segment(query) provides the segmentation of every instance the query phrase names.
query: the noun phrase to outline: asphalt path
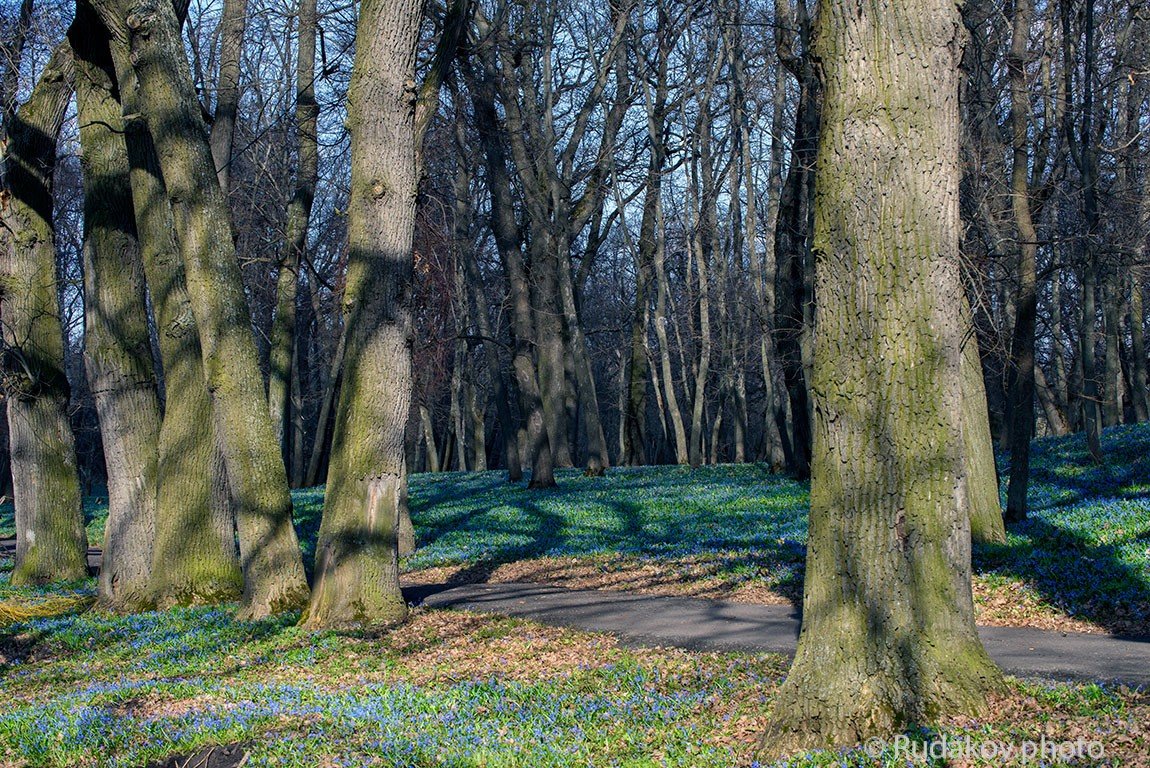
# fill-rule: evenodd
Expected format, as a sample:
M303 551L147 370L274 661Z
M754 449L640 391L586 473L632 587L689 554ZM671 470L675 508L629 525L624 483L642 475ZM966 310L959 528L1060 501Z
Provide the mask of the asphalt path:
M604 590L575 590L539 584L513 583L480 584L419 586L404 589L409 602L435 608L450 608L519 617L547 624L613 634L632 645L677 647L689 650L794 653L801 617L791 606L768 606L694 598L646 595ZM989 654L1005 672L1021 677L1056 680L1095 681L1150 688L1150 638L1142 638L1004 627L979 627L979 633Z

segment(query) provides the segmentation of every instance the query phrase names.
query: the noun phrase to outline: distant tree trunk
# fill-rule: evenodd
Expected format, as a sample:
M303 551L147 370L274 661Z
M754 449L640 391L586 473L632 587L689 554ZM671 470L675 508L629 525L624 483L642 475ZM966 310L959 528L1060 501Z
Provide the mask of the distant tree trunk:
M1081 278L1081 292L1079 338L1082 379L1081 398L1088 449L1095 462L1102 462L1100 439L1102 424L1099 389L1096 374L1096 359L1095 352L1097 317L1096 300L1098 255L1096 251L1100 216L1097 203L1097 162L1093 121L1094 114L1095 70L1096 53L1094 43L1095 0L1086 0L1083 16L1085 28L1085 38L1083 47L1084 65L1082 120L1077 159L1082 177L1083 197L1083 210L1086 227L1084 263ZM1064 51L1067 67L1066 78L1070 79L1077 68L1071 31L1069 1L1065 0L1062 4ZM1074 92L1067 88L1068 95Z
M356 34L356 52L348 98L348 126L351 133L352 180L348 214L349 258L344 303L347 313L347 344L323 519L316 550L315 587L304 621L307 626L384 625L403 620L408 613L398 581L398 529L407 486L404 436L412 399L411 306L413 268L412 245L418 176L415 119L407 93L415 77L415 60L421 15L419 0L366 0L361 4Z
M219 30L220 44L215 109L210 134L210 149L220 187L226 194L230 188L230 175L236 123L240 97L240 86L241 60L247 15L247 0L224 0Z
M277 439L290 463L296 452L290 451L284 437L289 411L289 395L296 356L294 352L297 343L296 308L301 265L307 246L308 227L318 178L317 105L315 95L316 0L301 0L299 7L298 34L298 55L296 65L296 131L298 147L298 165L294 193L288 205L284 249L276 282L276 307L270 339L268 392L269 408Z
M212 408L204 378L198 333L174 232L174 223L150 131L140 115L138 92L126 45L111 37L111 49L125 121L125 132L137 236L146 280L155 315L165 389L164 413L158 440L158 464L155 535L152 557L150 597L161 609L178 604L208 604L239 599L243 583L235 537L235 522L214 424L206 416Z
M510 407L511 399L500 362L486 294L483 289L484 284L472 247L463 252L463 265L466 281L469 286L470 308L476 328L482 340L483 349L499 423L504 461L508 469L509 482L519 482L522 478L522 466L518 448L518 431ZM455 212L457 217L471 216L470 200L461 196L470 194L470 170L464 166L457 170ZM456 133L456 146L460 153L460 164L464 163L463 156L464 138L460 124Z
M1015 0L1012 23L1013 27L1011 47L1007 59L1010 76L1012 145L1011 199L1016 231L1018 255L1018 281L1009 373L1010 390L1010 439L1011 461L1006 516L1007 522L1016 523L1027 518L1027 496L1030 462L1030 444L1034 431L1034 403L1035 333L1037 306L1037 234L1032 218L1028 176L1030 172L1030 106L1026 69L1032 14L1029 0Z
M1145 340L1144 323L1143 284L1140 270L1136 268L1131 272L1131 281L1129 308L1129 321L1131 337L1132 377L1132 386L1131 397L1136 421L1144 422L1150 419L1150 403L1148 397L1147 352Z
M964 456L967 478L966 485L972 542L1004 544L1006 535L999 491L999 481L991 435L985 384L976 335L973 330L972 315L965 294L961 298L967 332L963 339L961 370L962 386L962 421Z
M661 199L656 199L656 215L658 238L653 260L657 291L654 321L660 353L660 361L662 380L665 391L666 409L670 416L675 443L676 462L681 465L689 464L690 458L686 431L675 388L668 334L666 327L668 321L670 288L666 267L666 250L665 229Z
M344 351L346 347L346 327L340 331L336 348L333 355L318 414L314 441L305 479L305 485L309 487L319 484L326 475L326 461L330 451L331 416L342 381L343 371Z
M75 445L68 413L70 389L66 374L64 338L57 289L52 190L57 138L73 91L74 73L72 48L64 41L53 52L29 98L14 115L8 133L5 188L0 189L0 314L2 322L4 392L7 404L17 539L12 585L23 585L84 578L87 574L86 547Z
M1046 421L1051 434L1057 436L1064 436L1070 433L1064 414L1060 408L1051 386L1047 381L1040 365L1036 363L1034 371L1035 383L1035 389Z
M253 619L298 606L307 598L307 586L292 518L292 505L283 461L275 441L251 328L250 314L235 253L226 202L216 176L176 18L173 8L163 0L149 0L130 4L121 0L97 0L95 5L114 34L129 40L144 114L153 137L172 210L201 343L205 376L237 518L244 586L241 615Z
M945 0L897 0L828 2L819 7L816 45L825 91L818 157L814 247L817 259L818 331L812 389L816 396L810 530L801 633L794 663L774 703L773 721L761 744L766 757L802 749L848 746L951 715L984 712L988 693L1002 689L1002 677L981 646L975 627L970 581L970 535L962 399L963 341L968 329L957 311L964 296L960 274L958 66L963 34L957 6Z
M775 326L776 344L790 401L792 429L790 472L801 478L809 474L811 442L810 407L804 349L809 343L810 325L808 321L812 296L808 295L811 206L815 154L819 121L818 85L810 52L810 23L805 0L798 0L794 11L785 1L778 6L786 21L779 31L777 46L782 62L798 81L800 92L789 168L782 190L775 230L776 287ZM796 43L800 46L797 54L792 51Z
M535 337L534 318L528 281L521 248L522 239L514 212L506 156L501 142L495 105L495 64L489 60L494 54L488 50L479 54L480 72L469 82L479 137L485 151L488 185L492 200L491 228L502 260L510 291L512 308L512 333L514 341L513 368L526 423L526 441L524 453L532 466L530 488L545 488L555 486L553 459L546 426L538 376L532 354L532 344Z
M127 148L124 138L122 112L107 33L89 5L80 2L69 37L75 55L77 111L83 167L85 241L83 250L85 313L85 369L96 404L107 472L108 510L99 583L100 603L111 610L130 611L148 606L156 522L158 451L161 416L149 334L144 272L137 241Z

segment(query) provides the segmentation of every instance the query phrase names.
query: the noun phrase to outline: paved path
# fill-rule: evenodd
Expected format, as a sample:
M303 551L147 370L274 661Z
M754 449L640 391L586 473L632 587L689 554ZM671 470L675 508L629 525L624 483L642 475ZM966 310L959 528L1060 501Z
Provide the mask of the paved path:
M514 616L549 624L615 634L626 642L641 645L663 645L695 650L793 653L799 630L798 611L788 606L768 606L681 597L653 596L601 590L573 590L537 584L502 583L452 586L435 585L406 588L408 601L438 608L455 608ZM1150 638L1130 638L1018 628L980 627L978 631L991 657L1007 672L1018 676L1066 680L1094 680L1150 687Z

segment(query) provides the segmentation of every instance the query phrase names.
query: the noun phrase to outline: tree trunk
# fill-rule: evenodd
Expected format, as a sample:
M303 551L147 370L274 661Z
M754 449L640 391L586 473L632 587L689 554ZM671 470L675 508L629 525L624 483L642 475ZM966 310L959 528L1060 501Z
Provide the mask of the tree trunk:
M489 60L493 52L480 52L480 72L469 82L478 132L485 151L488 184L491 197L491 226L509 286L512 306L513 368L526 423L526 440L523 452L531 463L532 471L529 488L546 488L555 486L552 452L545 423L539 381L532 353L532 344L535 337L534 314L521 247L522 237L515 217L506 157L499 135L494 86L495 64Z
M146 279L155 315L165 391L164 411L158 441L158 464L155 536L152 559L150 598L163 608L178 604L208 604L235 600L242 594L242 578L235 538L235 524L218 442L212 420L203 418L211 407L202 369L199 339L174 234L174 223L150 131L139 115L139 95L126 46L111 37L111 49L125 118L125 132L137 236Z
M252 333L250 315L232 239L227 205L216 176L174 10L164 0L100 0L94 3L113 33L129 40L142 110L154 140L172 211L201 344L205 375L237 519L244 584L241 615L250 619L293 608L307 599L307 587L293 521L285 466L275 441Z
M226 195L230 188L230 172L240 94L239 84L248 0L224 0L222 16L219 27L220 46L215 109L210 134L210 148L220 187Z
M509 481L518 483L522 478L522 467L518 446L518 431L510 407L510 397L500 361L490 317L490 309L483 288L484 284L476 259L474 249L469 247L462 254L465 279L470 288L470 307L476 328L482 340L483 349L499 421L504 460L508 470ZM471 216L469 170L464 167L457 171L455 211L457 217ZM464 143L461 124L457 129L457 148L460 152L461 162ZM468 179L467 185L458 177L463 175Z
M407 489L404 437L412 399L411 304L413 269L412 243L418 178L415 121L408 91L415 78L415 59L421 15L419 0L366 0L361 4L356 34L356 52L348 98L348 125L351 135L352 176L348 215L349 257L344 303L347 316L347 344L323 519L316 550L315 587L304 621L308 627L384 625L403 620L408 615L398 580L398 529Z
M18 109L9 128L5 188L0 190L0 314L3 318L3 383L7 406L17 539L12 585L23 585L84 578L87 574L86 543L74 438L68 414L70 389L66 374L64 337L58 300L52 190L57 138L74 88L73 53L66 41L55 48L27 102Z
M1018 256L1018 280L1009 372L1011 461L1006 514L1006 521L1015 523L1025 520L1027 515L1027 494L1030 465L1030 444L1034 431L1034 401L1035 333L1037 306L1037 233L1032 219L1028 177L1031 107L1027 89L1026 66L1029 54L1028 44L1032 13L1029 0L1015 0L1012 23L1013 27L1011 48L1007 60L1010 77L1013 162L1011 177L1011 199L1016 231Z
M88 4L81 3L69 35L75 56L77 112L81 144L85 208L83 260L85 311L85 370L96 405L107 473L108 510L99 583L100 603L109 609L128 612L148 606L156 521L158 450L161 416L149 333L145 281L136 233L129 164L113 63L106 31Z
M1143 422L1150 418L1150 403L1148 397L1147 350L1145 341L1144 322L1143 286L1140 269L1135 268L1131 273L1131 281L1129 308L1129 321L1131 337L1132 377L1131 397L1136 421Z
M959 155L958 67L963 30L956 5L945 0L897 0L828 2L819 7L816 53L822 69L825 97L818 158L814 249L817 256L817 333L812 389L816 396L810 528L801 632L794 664L774 704L774 720L762 743L764 757L802 749L846 746L952 715L984 712L988 693L1002 689L1002 677L985 652L976 633L971 589L969 516L962 405L963 319L954 310L963 297L959 260Z
M810 51L810 23L805 0L799 0L793 11L785 1L778 6L785 21L776 44L784 64L799 83L799 95L789 167L780 198L775 230L774 252L776 263L775 347L778 353L790 402L792 431L790 472L801 479L809 474L811 437L809 388L804 363L804 348L809 346L808 304L814 299L807 292L808 283L812 188L819 121L818 84ZM792 51L797 43L798 53Z
M308 227L318 178L317 107L315 95L316 0L301 0L299 7L298 36L298 56L296 64L296 131L298 147L298 165L294 193L288 205L284 247L276 282L276 307L270 339L268 393L269 409L277 440L287 457L294 457L295 453L289 450L284 438L289 410L289 395L295 357L293 351L297 343L296 307L301 265L307 246Z
M966 485L972 542L1004 544L1006 535L999 491L999 481L991 435L985 384L976 335L973 330L972 314L965 292L961 299L967 332L963 339L961 370L962 382L962 417L964 456L967 476Z

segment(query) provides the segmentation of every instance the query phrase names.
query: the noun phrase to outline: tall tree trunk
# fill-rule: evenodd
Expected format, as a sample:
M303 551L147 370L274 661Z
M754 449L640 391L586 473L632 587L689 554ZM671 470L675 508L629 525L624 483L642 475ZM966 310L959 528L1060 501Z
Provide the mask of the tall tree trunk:
M470 301L469 305L475 326L482 340L484 354L500 427L504 461L508 470L509 481L518 483L522 478L522 465L518 448L518 431L510 407L511 399L500 362L486 294L483 289L484 283L476 259L474 249L469 247L462 253L464 273L469 289ZM455 212L457 217L471 217L470 192L470 170L463 166L462 152L464 144L461 124L457 129L457 148L460 152L461 169L457 170Z
M1097 154L1093 127L1096 53L1094 43L1095 0L1086 0L1084 12L1084 72L1081 132L1077 159L1082 177L1083 195L1083 206L1086 228L1084 264L1082 269L1079 338L1082 379L1081 398L1088 449L1093 459L1100 463L1102 459L1100 440L1102 424L1100 396L1096 373L1096 356L1095 352L1097 317L1096 300L1098 257L1096 241L1100 235L1098 230L1100 218L1097 201ZM1062 0L1063 32L1068 80L1075 68L1071 38L1069 1ZM1074 92L1068 86L1068 95Z
M1028 45L1032 14L1029 0L1014 0L1012 41L1007 61L1010 74L1012 145L1011 200L1016 232L1018 257L1018 279L1009 373L1011 401L1009 409L1011 462L1006 514L1006 521L1015 523L1027 519L1027 494L1030 465L1030 444L1034 430L1034 403L1035 331L1037 307L1037 233L1032 219L1029 186L1030 101L1028 96L1026 66L1029 56Z
M244 587L241 615L252 619L295 607L307 599L307 588L297 539L292 523L292 505L283 461L275 441L251 328L250 315L232 239L228 210L216 176L174 10L163 0L97 0L95 4L112 33L129 40L143 113L153 136L172 211L201 343L205 376L237 518Z
M814 167L819 122L818 85L810 52L810 23L805 0L798 0L794 11L785 1L778 4L785 26L780 28L777 46L784 64L798 82L800 91L789 167L780 198L775 230L774 250L776 263L775 327L776 345L790 402L792 429L790 471L799 478L809 475L811 440L810 405L807 376L804 364L804 348L810 346L807 338L811 331L807 319L812 298L808 293L811 209ZM798 53L792 52L797 43Z
M685 427L675 388L668 334L666 328L668 320L670 287L666 267L666 244L662 205L661 199L656 198L656 215L658 238L653 261L657 287L657 294L654 321L660 354L660 364L663 384L665 391L666 408L670 416L675 443L676 462L681 465L690 464L690 454Z
M222 456L212 420L205 418L211 407L203 372L198 333L174 232L174 223L150 131L140 116L139 94L126 45L110 37L122 106L137 236L147 284L155 314L165 393L163 418L158 439L155 536L152 557L150 597L159 606L233 601L242 595L242 577L235 537L235 521L223 468Z
M29 98L16 112L8 129L6 174L0 196L0 311L2 322L4 392L7 404L17 539L12 585L81 579L87 575L86 543L74 438L68 414L70 388L66 373L64 337L58 300L52 190L57 138L73 91L74 71L72 49L64 41L53 52Z
M1064 436L1069 434L1070 430L1063 413L1054 394L1053 389L1047 381L1040 365L1036 364L1034 369L1035 389L1046 421L1051 434L1057 436Z
M819 7L816 47L826 91L818 156L815 231L818 309L813 390L816 396L810 530L801 633L795 660L774 705L774 720L761 745L768 755L802 749L845 746L951 715L984 712L988 693L1002 689L1002 677L981 646L974 624L961 377L965 323L954 309L963 299L959 260L959 142L958 77L963 31L957 7L946 0L898 0L827 2Z
M315 589L304 621L308 626L381 625L403 620L408 613L398 583L397 535L407 484L404 438L412 398L411 307L413 268L412 242L418 177L415 118L406 93L414 79L421 4L416 0L366 0L361 5L356 34L356 52L348 98L348 124L352 139L352 178L348 217L349 265L343 305L347 308L347 339L344 370L323 519L317 545Z
M133 611L148 605L156 520L158 449L161 418L149 333L144 271L137 243L129 164L112 58L106 31L88 4L80 3L69 37L75 55L77 112L83 165L85 242L83 249L85 312L85 370L96 405L107 473L108 510L99 583L100 603L113 610Z
M226 194L230 188L230 174L237 116L240 97L240 86L241 62L247 13L247 0L224 0L219 30L220 44L215 109L210 134L210 149L220 186Z
M277 440L287 457L295 457L295 453L289 450L284 438L289 409L289 396L297 343L296 308L301 265L307 246L308 227L318 178L317 106L315 94L316 0L301 0L299 6L298 37L298 53L296 65L296 133L298 148L298 165L294 193L288 205L284 247L276 282L276 307L270 339L268 394L269 408Z
M492 208L491 227L503 264L511 295L514 348L512 365L526 424L526 443L522 452L531 463L532 471L529 488L555 487L554 468L551 448L545 423L539 381L532 353L532 344L535 337L534 314L521 247L522 237L515 217L507 161L500 137L495 102L493 50L483 49L478 57L481 71L469 82L478 132L485 151L488 182Z

